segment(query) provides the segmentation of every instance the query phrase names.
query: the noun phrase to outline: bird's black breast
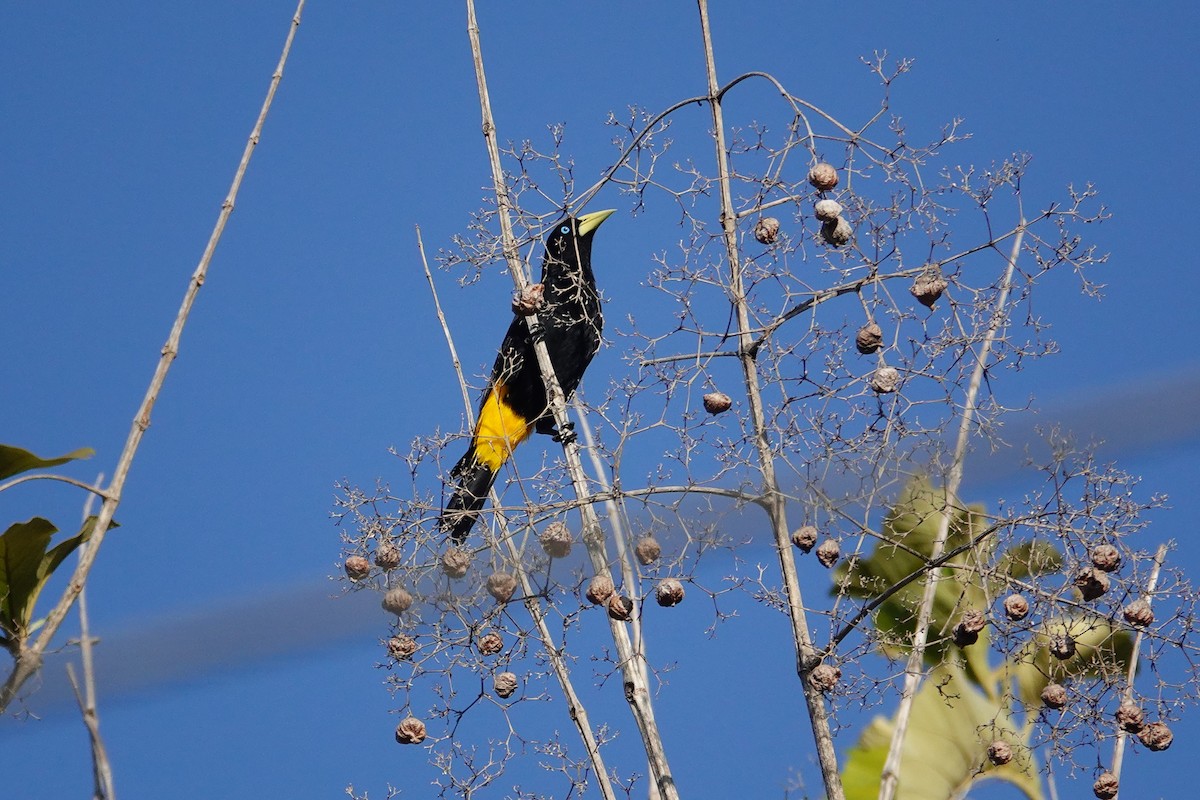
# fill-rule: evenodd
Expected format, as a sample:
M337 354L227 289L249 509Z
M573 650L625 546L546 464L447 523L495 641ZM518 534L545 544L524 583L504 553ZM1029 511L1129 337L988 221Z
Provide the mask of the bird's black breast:
M544 303L537 313L538 323L559 383L567 398L578 388L584 373L600 346L603 324L600 301L590 263L591 235L576 236L577 222L570 220L555 228L547 240L541 275ZM527 318L517 315L510 325L493 370L492 383L503 382L507 388L507 403L531 423L547 415L547 399Z

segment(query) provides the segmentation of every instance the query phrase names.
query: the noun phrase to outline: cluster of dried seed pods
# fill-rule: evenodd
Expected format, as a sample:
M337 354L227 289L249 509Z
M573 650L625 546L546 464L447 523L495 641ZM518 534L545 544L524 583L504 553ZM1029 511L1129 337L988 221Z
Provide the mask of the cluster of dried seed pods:
M413 602L413 597L407 590L402 587L394 587L385 594L381 603L383 609L398 616L402 614L410 608Z
M874 322L869 322L858 329L855 339L855 345L858 352L865 355L877 352L882 346L883 339L881 327Z
M486 587L489 594L499 603L507 603L513 596L517 586L517 581L511 574L504 572L496 572L488 576L486 583Z
M726 394L718 391L708 393L703 396L703 403L705 410L709 413L714 415L722 413L730 409L732 404L731 398Z
M910 292L920 303L928 308L932 308L945 290L948 284L943 275L940 267L934 264L930 264L919 274L910 288Z
M377 566L386 571L390 571L395 569L400 565L401 559L401 553L399 548L394 543L384 541L377 547L374 560Z
M410 658L418 649L418 644L414 638L405 634L397 634L389 639L387 643L387 648L389 656L396 660L402 660Z
M471 563L471 556L467 550L456 547L451 547L441 556L441 569L446 575L454 579L463 578L469 570Z
M654 563L660 558L662 550L661 546L657 540L652 536L646 536L639 541L635 548L635 554L639 562L644 566L648 566Z
M349 579L353 581L361 580L369 576L370 572L370 564L365 557L358 555L354 555L345 559L343 566L346 574Z
M810 552L816 544L818 537L818 532L815 526L807 525L797 529L792 533L791 538L793 545L805 553Z
M960 647L970 646L978 641L979 635L986 626L986 616L982 611L975 609L969 609L964 611L959 621L952 630L955 644Z
M540 283L527 285L522 293L514 295L512 303L512 309L515 314L522 316L530 316L537 313L542 307L544 300L544 285Z
M397 742L403 744L418 744L425 740L426 736L426 729L424 723L418 719L410 716L401 721L397 727L395 737Z
M572 535L566 524L560 521L556 521L548 524L538 539L545 553L552 558L565 558L570 554L572 547Z

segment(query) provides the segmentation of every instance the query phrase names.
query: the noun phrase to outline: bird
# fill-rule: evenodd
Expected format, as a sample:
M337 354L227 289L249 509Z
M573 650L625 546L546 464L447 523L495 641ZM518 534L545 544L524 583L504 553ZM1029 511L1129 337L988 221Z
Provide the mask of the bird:
M503 464L511 457L513 450L535 432L553 436L557 442L573 437L573 432L557 430L534 349L535 337L543 338L564 397L571 398L600 345L603 323L600 299L591 265L592 241L597 228L616 210L610 209L559 220L547 235L541 273L542 303L536 310L537 326L533 329L530 318L517 311L503 339L480 403L478 417L467 451L449 473L455 488L440 517L438 526L456 542L463 543L474 525Z

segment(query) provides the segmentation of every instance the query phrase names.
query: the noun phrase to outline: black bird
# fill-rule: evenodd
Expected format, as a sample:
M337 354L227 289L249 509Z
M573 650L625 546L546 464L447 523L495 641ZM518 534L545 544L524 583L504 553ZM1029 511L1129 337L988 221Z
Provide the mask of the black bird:
M570 434L556 430L534 348L534 335L543 337L561 389L568 398L578 386L586 369L600 345L603 319L591 262L592 238L598 226L614 212L608 209L557 222L546 241L541 280L544 302L536 312L540 330L531 333L528 317L516 314L502 343L480 405L478 420L469 448L450 473L456 487L441 516L440 525L457 542L464 541L475 522L500 469L517 446L535 431L559 438Z

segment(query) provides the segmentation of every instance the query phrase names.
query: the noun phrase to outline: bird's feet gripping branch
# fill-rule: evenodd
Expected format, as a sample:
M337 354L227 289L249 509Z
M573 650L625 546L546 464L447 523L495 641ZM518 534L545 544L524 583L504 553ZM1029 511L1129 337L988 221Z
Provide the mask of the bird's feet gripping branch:
M568 443L576 439L572 424L556 427L535 349L535 335L545 343L557 379L565 398L570 398L600 345L603 324L600 300L591 264L592 240L595 231L614 211L608 209L558 221L546 239L542 268L543 302L537 312L537 327L529 325L533 317L515 314L502 343L480 405L478 420L467 451L450 473L455 488L442 513L438 526L457 542L465 540L478 517L500 469L518 445L535 432L552 436L555 441Z

